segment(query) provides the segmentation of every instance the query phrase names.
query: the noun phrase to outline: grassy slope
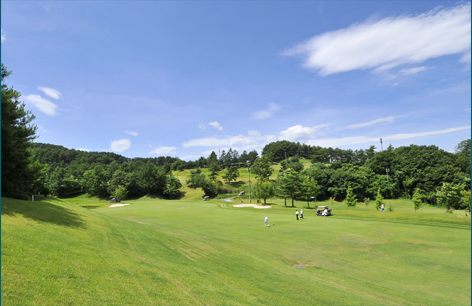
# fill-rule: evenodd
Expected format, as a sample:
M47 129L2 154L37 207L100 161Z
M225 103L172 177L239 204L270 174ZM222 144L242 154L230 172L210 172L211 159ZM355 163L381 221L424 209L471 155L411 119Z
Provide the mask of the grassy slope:
M213 200L209 202L189 200L173 201L145 198L133 201L131 206L88 210L78 207L87 203L104 203L95 199L82 197L63 200L50 199L40 202L28 202L2 198L2 305L73 304L89 305L108 304L128 305L187 304L222 305L234 304L327 305L409 304L462 305L470 304L470 259L471 253L470 218L446 214L441 210L425 207L414 214L409 202L395 201L396 209L393 213L376 213L371 204L367 213L362 205L347 211L341 203L334 203L333 218L316 217L313 210L305 210L306 220L295 221L294 208L285 208L280 200L271 209L233 208L226 202ZM270 215L271 228L263 227L263 218ZM302 265L305 269L296 269L294 265Z
M186 181L191 171L190 169L180 171L174 171L173 175L179 179L183 185L181 190L186 193L183 199L201 199L204 194L200 188L196 189L188 188L186 185ZM240 175L236 182L233 182L229 184L225 183L222 177L226 169L219 172L219 177L218 179L224 183L224 188L231 190L235 192L242 190L240 186L248 184L249 178L247 168L241 168L237 170L239 171ZM279 164L275 164L271 166L274 171L269 179L277 180L277 171L281 168ZM309 160L304 159L300 159L304 166L304 169L308 168L311 164ZM209 170L205 168L201 168L202 172L206 175L210 174ZM251 173L251 182L255 182L255 176Z

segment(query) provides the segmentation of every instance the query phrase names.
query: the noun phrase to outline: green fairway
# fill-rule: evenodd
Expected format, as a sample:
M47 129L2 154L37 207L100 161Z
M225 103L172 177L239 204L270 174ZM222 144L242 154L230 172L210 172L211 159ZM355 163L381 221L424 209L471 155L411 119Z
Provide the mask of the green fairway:
M296 208L285 207L283 200L270 201L270 209L233 208L231 203L220 200L166 200L147 198L125 201L129 206L108 208L107 202L85 196L66 199L45 199L40 202L31 202L2 198L2 305L249 305L471 305L471 252L470 217L464 217L462 210L450 215L439 208L425 207L414 213L411 202L391 200L395 207L394 212L378 213L371 202L367 208L361 203L348 211L342 203L317 203L333 206L333 217L315 217L315 210L304 209L305 219L296 221L294 211L306 206L307 202L296 202ZM264 227L264 216L269 216L270 228ZM80 206L98 206L98 209L85 209Z

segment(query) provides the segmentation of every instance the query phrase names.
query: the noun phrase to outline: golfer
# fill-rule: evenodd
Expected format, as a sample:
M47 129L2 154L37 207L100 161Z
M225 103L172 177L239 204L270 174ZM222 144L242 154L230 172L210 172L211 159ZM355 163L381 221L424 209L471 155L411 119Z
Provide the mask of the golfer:
M299 213L297 209L295 215L296 213L296 219L299 220Z
M381 212L385 212L384 205L382 202L381 208Z
M268 220L268 216L266 216L265 219L265 225L266 227L270 227Z
M303 211L301 208L300 215L301 219L303 219Z

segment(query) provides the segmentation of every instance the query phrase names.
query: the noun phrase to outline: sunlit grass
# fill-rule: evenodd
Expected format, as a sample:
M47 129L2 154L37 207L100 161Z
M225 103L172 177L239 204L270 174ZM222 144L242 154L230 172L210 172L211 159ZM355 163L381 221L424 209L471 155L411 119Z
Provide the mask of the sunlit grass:
M101 203L97 198L80 197L65 199L46 199L39 203L2 198L2 305L50 305L54 304L93 305L232 305L236 304L293 305L470 305L470 237L470 218L462 217L459 212L447 215L443 209L424 207L415 214L409 201L395 201L395 212L377 213L372 202L367 208L361 203L347 211L343 203L318 203L333 206L333 217L315 217L315 210L305 209L305 220L295 221L294 210L306 206L306 202L295 202L296 208L284 207L283 200L270 200L273 207L265 210L232 207L231 203L220 200L171 200L144 198L131 200L129 206L88 210L79 206ZM271 228L264 227L263 220L268 214Z

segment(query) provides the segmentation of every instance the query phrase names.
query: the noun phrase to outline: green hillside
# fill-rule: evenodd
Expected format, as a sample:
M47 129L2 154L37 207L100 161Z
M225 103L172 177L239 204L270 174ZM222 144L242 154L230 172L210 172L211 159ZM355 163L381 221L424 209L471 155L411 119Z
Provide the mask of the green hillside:
M442 208L425 207L414 213L410 202L394 200L395 212L377 213L372 204L366 208L361 203L347 211L342 203L326 203L334 207L332 217L316 217L313 210L305 209L305 220L295 221L294 211L306 203L296 202L297 208L284 207L281 201L272 202L270 209L235 208L228 202L217 200L206 202L199 200L166 200L147 198L132 200L129 206L109 208L102 199L82 197L61 200L49 198L34 202L2 198L2 304L11 305L275 305L469 305L471 301L470 290L470 258L471 254L470 219L458 211L447 215ZM270 229L263 226L263 217L270 216ZM98 206L103 208L88 210L81 206Z

